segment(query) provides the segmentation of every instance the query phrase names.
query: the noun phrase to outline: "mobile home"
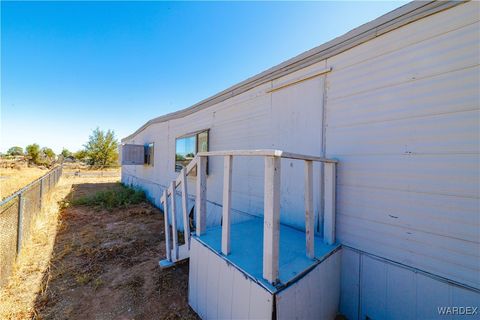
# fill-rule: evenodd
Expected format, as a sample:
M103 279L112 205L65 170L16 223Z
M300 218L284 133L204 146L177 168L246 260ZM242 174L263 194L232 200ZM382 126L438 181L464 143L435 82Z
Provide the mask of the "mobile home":
M340 313L351 319L420 319L443 318L443 314L460 314L480 319L480 160L479 104L480 96L480 4L476 2L411 2L343 35L244 81L186 109L152 119L122 141L122 183L143 187L151 201L165 210L167 256L162 258L162 267L189 257L189 303L202 319L226 318L331 319ZM185 232L184 243L179 243L177 229Z

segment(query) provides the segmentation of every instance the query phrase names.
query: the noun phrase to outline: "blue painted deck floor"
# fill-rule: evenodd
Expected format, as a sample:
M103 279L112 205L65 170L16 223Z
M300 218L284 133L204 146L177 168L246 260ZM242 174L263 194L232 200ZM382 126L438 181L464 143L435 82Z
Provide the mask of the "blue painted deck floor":
M305 233L281 224L280 231L279 277L280 285L274 287L264 280L262 276L263 252L263 219L258 218L254 218L246 222L235 224L231 226L231 254L227 256L221 255L221 226L208 229L205 234L196 238L201 242L247 274L272 292L275 292L284 285L294 280L298 276L322 260L337 248L338 244L330 245L323 244L323 239L319 237L315 237L315 259L310 259L306 256L305 245Z

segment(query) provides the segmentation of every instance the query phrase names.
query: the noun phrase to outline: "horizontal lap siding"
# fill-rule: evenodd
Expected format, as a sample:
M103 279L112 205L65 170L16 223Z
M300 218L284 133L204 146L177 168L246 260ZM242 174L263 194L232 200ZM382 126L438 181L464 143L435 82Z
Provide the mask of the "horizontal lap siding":
M165 187L178 176L174 168L175 138L204 129L209 129L209 151L249 149L280 149L292 152L320 155L322 140L322 114L324 81L322 75L271 93L267 92L272 86L284 83L325 69L325 61L305 69L252 89L245 93L184 117L150 125L127 142L140 144L155 141L155 167L139 166L124 167L125 172L136 178L140 184L150 190L151 181ZM232 186L232 208L237 214L234 220L246 218L241 212L259 216L263 215L264 160L260 157L235 157L233 161ZM300 228L304 228L304 204L303 193L304 165L302 161L284 160L282 164L282 191L281 218L283 223ZM207 198L210 203L208 208L207 225L212 226L220 223L223 186L223 157L209 157L209 171L207 182ZM317 164L314 171L315 177L315 213L317 218L320 211L320 171ZM188 190L192 196L195 191L195 177L188 177Z
M440 281L431 275L398 265L389 261L347 248L342 248L342 286L340 308L340 312L346 315L348 319L363 319L367 317L375 319L442 319L446 317L438 314L438 307L447 306L477 306L479 299L479 293L455 285L444 281ZM478 313L476 317L465 317L478 319Z
M329 59L326 63L334 68L327 78L326 127L326 156L339 159L337 187L337 235L339 240L347 245L475 287L480 288L480 282L479 151L480 138L479 127L479 40L478 3L471 2L412 23Z
M168 185L167 167L167 163L164 159L164 155L168 153L169 148L168 139L168 123L162 123L150 127L146 130L143 131L125 143L140 144L154 143L154 166L140 165L126 165L122 166L122 183L132 183L143 188L146 192L148 197L155 205L160 206L160 197L164 187Z

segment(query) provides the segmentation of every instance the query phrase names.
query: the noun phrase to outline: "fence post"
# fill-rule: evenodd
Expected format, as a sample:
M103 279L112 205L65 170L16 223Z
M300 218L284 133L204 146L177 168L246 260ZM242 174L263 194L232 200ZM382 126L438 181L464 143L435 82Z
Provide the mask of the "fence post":
M206 228L206 166L207 158L202 156L198 157L197 170L196 193L196 201L195 205L196 211L196 235L201 236L205 232Z
M39 182L40 184L40 202L39 200L40 206L40 210L42 209L43 201L43 181L44 181L43 177L42 177Z
M17 227L17 256L20 252L21 248L22 237L23 225L23 220L24 200L23 193L18 194L18 206Z
M224 157L224 181L223 185L222 222L222 234L221 249L223 254L226 255L230 254L231 246L230 246L231 212L231 199L232 177L232 163L233 158L230 154Z
M264 217L263 252L263 278L267 280L270 283L275 284L278 278L279 258L280 207L280 183L281 157L267 156L265 160L264 201Z

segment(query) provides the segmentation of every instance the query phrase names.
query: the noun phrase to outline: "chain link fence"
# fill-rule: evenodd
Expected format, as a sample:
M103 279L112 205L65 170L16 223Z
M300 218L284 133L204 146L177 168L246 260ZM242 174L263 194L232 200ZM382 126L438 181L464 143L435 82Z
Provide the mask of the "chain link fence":
M0 286L4 285L12 271L13 265L22 247L23 241L29 237L31 226L36 215L40 213L45 196L54 188L62 174L63 169L61 165L50 171L45 175L31 183L25 187L11 195L0 202Z

